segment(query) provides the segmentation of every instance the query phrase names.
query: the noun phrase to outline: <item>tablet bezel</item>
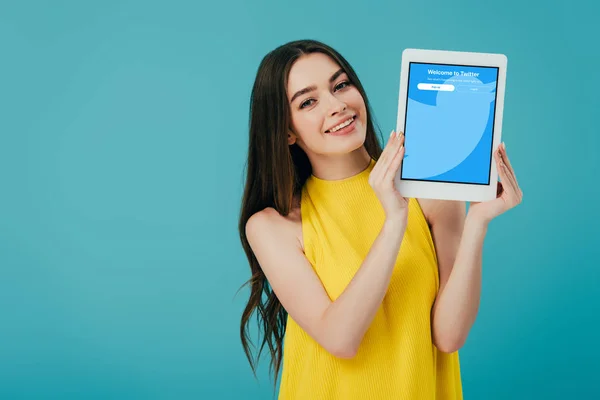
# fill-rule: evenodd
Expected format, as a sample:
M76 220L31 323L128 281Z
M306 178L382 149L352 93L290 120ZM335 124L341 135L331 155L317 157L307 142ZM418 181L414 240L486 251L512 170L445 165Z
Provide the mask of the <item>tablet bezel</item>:
M498 178L498 174L493 155L501 141L501 136L506 78L507 58L504 54L482 53L418 49L405 49L402 54L398 109L396 131L405 132L405 120L407 103L408 77L410 62L416 62L446 64L454 64L462 66L489 67L499 67L496 92L495 119L492 130L492 146L490 180L488 185L478 184L454 183L426 181L405 180L401 178L401 168L394 178L394 184L403 197L466 201L486 201L496 198Z

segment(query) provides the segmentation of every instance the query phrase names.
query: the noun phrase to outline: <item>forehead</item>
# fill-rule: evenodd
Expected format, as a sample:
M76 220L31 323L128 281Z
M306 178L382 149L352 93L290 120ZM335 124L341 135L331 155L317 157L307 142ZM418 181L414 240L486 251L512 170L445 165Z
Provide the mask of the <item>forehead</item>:
M329 79L340 67L335 61L326 54L318 53L313 53L300 57L292 66L289 74L287 87L289 97L297 91L306 87L314 85L329 85Z

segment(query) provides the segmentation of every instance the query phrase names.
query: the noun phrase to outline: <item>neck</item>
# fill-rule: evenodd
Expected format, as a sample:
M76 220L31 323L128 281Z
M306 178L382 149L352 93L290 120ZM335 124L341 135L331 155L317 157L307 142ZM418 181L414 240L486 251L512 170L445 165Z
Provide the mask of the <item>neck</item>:
M312 175L319 179L331 181L345 179L356 175L365 170L370 164L371 158L363 145L360 148L350 153L337 155L313 155L310 159L312 170Z

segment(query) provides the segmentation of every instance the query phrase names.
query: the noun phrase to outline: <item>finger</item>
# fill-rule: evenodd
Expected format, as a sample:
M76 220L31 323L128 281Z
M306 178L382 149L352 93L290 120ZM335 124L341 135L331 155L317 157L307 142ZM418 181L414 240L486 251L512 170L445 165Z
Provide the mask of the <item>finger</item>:
M514 202L513 206L519 203L521 195L517 186L513 179L508 171L507 165L502 162L501 167L504 171L504 175L508 178L504 186L506 188L507 188L506 192L509 199Z
M378 161L381 160L381 164L385 163L385 160L387 160L390 149L395 145L394 140L396 136L396 133L393 129L390 135L389 139L380 156L378 160Z
M499 153L497 151L496 156L496 162L498 171L503 184L504 191L510 196L514 196L516 199L517 193L517 188L515 183L509 173L506 165L503 161Z
M511 168L512 168L512 166L506 152L506 148L504 142L502 142L498 147L500 151L502 158L507 165Z
M508 171L507 172L511 179L515 188L515 192L520 196L522 193L521 189L519 186L519 181L517 180L517 176L515 173L515 171L510 163L510 160L508 159L508 155L506 151L506 146L503 142L499 147L500 147L500 152L502 160L506 166Z
M504 183L505 191L511 187L512 185L504 167L500 153L500 148L499 148L494 152L494 156L495 162L499 177L500 177L500 181Z
M515 184L516 189L520 190L516 176L516 175L508 157L506 150L505 144L503 143L499 146L501 150L501 155L503 160L507 166L509 174L511 175Z
M400 144L400 138L396 138L396 132L392 131L390 138L387 144L379 158L371 173L374 177L383 176L395 154Z
M383 179L393 184L394 178L398 172L402 164L405 152L405 148L403 144L405 142L402 134L400 139L401 143L385 174Z

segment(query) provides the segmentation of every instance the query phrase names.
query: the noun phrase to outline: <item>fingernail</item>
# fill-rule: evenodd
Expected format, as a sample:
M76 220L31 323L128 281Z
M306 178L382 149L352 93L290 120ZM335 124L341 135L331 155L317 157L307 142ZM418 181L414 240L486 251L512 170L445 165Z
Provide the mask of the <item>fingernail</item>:
M389 137L391 138L393 136L394 132L394 130L392 130Z
M396 131L396 136L397 138L400 137L401 132L399 130L397 133Z

